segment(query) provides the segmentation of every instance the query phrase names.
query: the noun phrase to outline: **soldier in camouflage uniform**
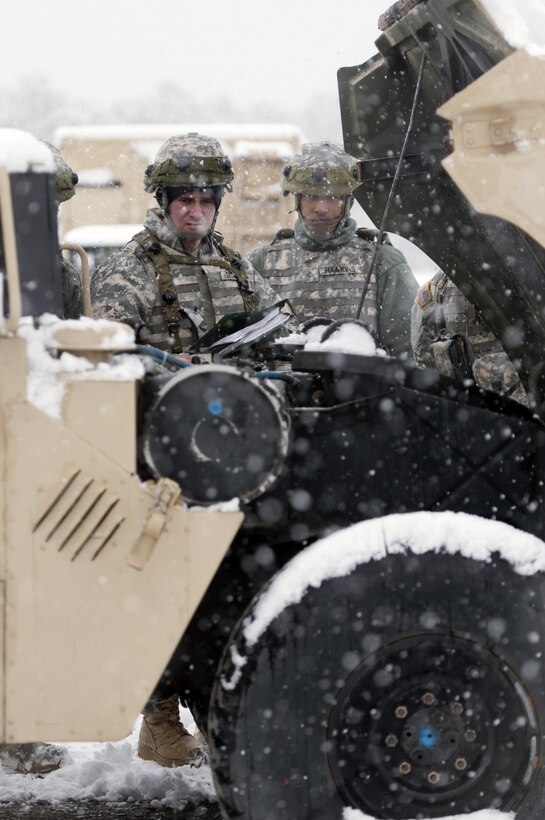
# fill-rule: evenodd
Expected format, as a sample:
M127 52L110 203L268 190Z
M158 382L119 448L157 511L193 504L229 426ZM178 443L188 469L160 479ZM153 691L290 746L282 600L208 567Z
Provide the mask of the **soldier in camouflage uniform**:
M279 231L271 244L251 250L247 258L282 298L288 298L300 319L322 316L334 319L356 318L357 310L374 254L378 233L368 229L358 229L350 214L354 191L360 183L357 162L338 146L328 142L303 145L301 150L284 169L282 182L285 195L295 194L295 209L298 215L294 228ZM385 234L367 287L360 318L369 325L382 347L395 356L410 356L410 312L418 287L415 279L403 255L391 245Z
M61 268L63 295L63 319L78 319L83 313L83 293L81 276L77 269L61 255ZM56 172L56 198L59 205L75 196L75 186L78 181L78 176L67 163L59 149L49 142L42 140L48 147L53 155Z
M431 280L419 289L412 311L412 342L415 361L419 367L433 367L443 374L461 380L472 379L478 387L495 392L527 405L528 400L515 369L499 342L462 293L443 272L438 272Z
M278 301L273 291L240 255L223 246L221 234L213 232L223 193L231 188L233 173L231 163L217 140L207 136L190 133L171 137L160 148L153 164L146 169L144 180L145 190L155 194L158 206L148 210L143 229L126 245L107 259L95 272L92 279L91 293L94 316L125 322L134 328L140 341L176 354L189 350L203 334L227 313L269 306ZM180 721L178 695L153 697L146 709L139 736L138 753L143 759L152 760L166 767L200 764L205 756L203 745L188 732Z
M217 140L207 136L191 133L170 137L160 148L153 164L145 170L144 190L155 194L158 206L148 210L143 229L126 245L107 259L94 273L91 285L93 316L125 322L134 328L140 341L173 353L186 352L208 330L227 313L269 306L277 301L274 292L241 256L224 246L221 235L213 230L224 191L230 191L233 174L231 163Z

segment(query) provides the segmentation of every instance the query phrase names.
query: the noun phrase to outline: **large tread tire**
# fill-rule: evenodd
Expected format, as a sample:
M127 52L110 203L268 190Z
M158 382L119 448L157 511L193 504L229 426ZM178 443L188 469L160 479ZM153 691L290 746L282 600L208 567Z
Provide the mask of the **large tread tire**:
M416 513L363 522L313 545L293 559L253 603L235 631L225 653L212 694L209 722L211 758L217 792L225 817L241 820L276 820L280 817L340 820L346 807L377 818L447 817L487 809L514 810L532 794L541 764L543 726L545 722L545 570L545 544L504 524L455 513ZM544 815L543 799L534 798L536 820Z

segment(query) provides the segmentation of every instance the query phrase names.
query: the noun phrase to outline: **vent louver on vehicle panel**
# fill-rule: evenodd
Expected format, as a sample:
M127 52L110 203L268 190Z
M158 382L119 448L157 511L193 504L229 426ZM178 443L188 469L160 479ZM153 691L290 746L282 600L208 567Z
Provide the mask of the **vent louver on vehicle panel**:
M79 470L68 479L38 519L32 531L42 538L44 547L62 552L73 561L84 553L89 560L96 559L112 539L117 530L122 526L124 519L118 512L119 497L108 490L104 485Z

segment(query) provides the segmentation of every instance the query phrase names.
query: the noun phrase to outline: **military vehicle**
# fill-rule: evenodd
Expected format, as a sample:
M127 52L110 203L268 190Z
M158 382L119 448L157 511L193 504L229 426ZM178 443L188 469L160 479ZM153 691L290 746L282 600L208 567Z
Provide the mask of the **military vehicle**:
M0 390L2 579L2 737L5 742L122 738L153 689L178 692L208 737L215 788L224 818L248 820L448 817L488 809L516 813L517 820L538 820L544 813L545 605L543 365L545 345L545 241L537 199L543 183L544 72L542 59L514 49L483 5L473 0L402 0L382 16L377 56L338 73L346 148L361 160L363 184L356 195L378 224L411 238L444 268L493 327L519 369L531 408L372 351L355 353L367 332L351 321L328 326L320 338L273 344L274 366L244 349L181 360L136 345L129 329L111 322L53 322L60 306L52 168L34 141L7 133L0 142L0 184L4 287Z

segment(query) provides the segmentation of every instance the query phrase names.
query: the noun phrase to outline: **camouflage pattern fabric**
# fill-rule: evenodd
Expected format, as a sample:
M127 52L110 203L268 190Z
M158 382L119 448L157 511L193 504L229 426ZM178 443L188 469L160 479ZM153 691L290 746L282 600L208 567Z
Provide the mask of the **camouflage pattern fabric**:
M301 152L295 155L283 171L282 185L284 193L338 197L350 195L361 183L357 161L343 150L341 146L329 142L307 143L301 147Z
M445 352L445 339L458 336L463 339L468 357L470 374L477 386L509 397L527 406L528 400L517 373L498 340L477 314L474 308L444 272L438 272L430 281L420 288L412 309L412 324L411 333L414 356L418 366L435 368L445 375L459 378Z
M229 190L234 176L230 159L224 152L220 142L214 138L191 132L186 134L172 136L165 141L159 149L153 164L146 169L144 180L144 189L151 193L155 192L158 186L174 187L183 185L205 187L223 185Z
M344 245L321 251L306 249L299 244L295 236L289 236L275 240L270 245L255 249L248 254L248 259L271 285L280 297L289 299L300 320L321 316L337 319L355 317L366 275L373 256L374 243L354 233ZM375 333L381 346L394 356L412 357L410 338L410 312L418 286L402 253L390 245L380 245L374 272L369 283L360 319L368 324Z
M63 298L63 319L76 319L83 315L83 291L81 275L75 267L61 256L61 267Z
M136 240L132 240L109 258L94 272L91 283L92 312L95 318L106 318L127 323L136 330L146 329L145 342L168 351L172 350L173 338L168 329L162 306L152 253L146 254ZM223 256L216 242L207 238L203 242L199 256L199 264L171 264L170 269L182 312L179 334L185 349L189 349L199 337L226 314L245 310L237 279L233 273L213 264L213 257ZM156 238L162 249L172 255L187 254L161 209L153 208L147 211L145 226ZM253 296L253 308L269 307L277 301L277 296L248 263L242 262Z

